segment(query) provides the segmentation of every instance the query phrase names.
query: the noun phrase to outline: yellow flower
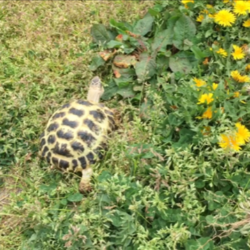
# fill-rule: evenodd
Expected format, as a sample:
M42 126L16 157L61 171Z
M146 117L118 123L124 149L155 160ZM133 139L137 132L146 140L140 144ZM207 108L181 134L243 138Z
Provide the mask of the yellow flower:
M206 111L203 113L202 118L207 119L211 119L212 117L212 108L210 107L208 107Z
M246 65L245 69L246 71L250 71L250 64Z
M195 78L193 79L196 84L197 87L201 87L207 84L206 83L206 82L200 79Z
M236 81L238 81L241 75L240 74L237 70L233 71L231 73L232 78Z
M212 85L212 89L215 90L217 89L218 85L219 84L213 83Z
M238 15L246 15L249 10L250 12L250 3L245 1L236 1L234 5L234 13L236 13Z
M241 75L238 81L241 83L243 83L250 82L250 77L249 77L246 75Z
M227 53L224 49L221 48L217 51L215 52L219 54L223 57L227 57Z
M236 70L234 71L232 71L231 74L232 78L237 81L238 81L238 80L240 77L240 73Z
M200 14L197 18L196 21L198 22L202 22L204 18L204 15Z
M246 82L250 82L250 78L246 75L242 75L236 70L237 71L232 71L231 74L232 78L236 81L242 83Z
M223 0L223 3L228 3L230 1L228 0Z
M209 10L209 8L213 8L213 5L207 4L206 6Z
M244 27L250 27L250 19L247 19L243 24Z
M184 0L180 1L183 2L181 3L185 5L185 8L188 8L188 5L186 4L190 3L194 3L194 0Z
M241 149L240 145L242 145L242 140L237 137L236 134L229 135L221 134L220 139L219 146L224 149L232 149L236 151L242 150Z
M234 45L233 44L234 53L233 51L232 55L235 60L238 60L244 58L245 54L242 49L243 48L238 47L240 46Z
M215 22L222 26L226 27L229 26L233 26L231 25L235 22L236 18L234 14L229 11L225 9L224 9L222 10L221 10L217 13L215 15Z
M250 132L245 126L240 123L236 123L235 126L236 126L238 130L237 130L236 134L239 139L240 137L243 142L244 143L249 141L250 137Z
M214 99L213 98L213 94L211 93L207 94L203 94L199 99L197 104L200 104L205 103L210 104Z
M209 18L215 18L215 14L208 14Z
M194 0L182 0L181 2L184 4L193 3L194 3Z
M235 93L234 91L234 97L236 98L240 96L240 94L237 90Z
M200 12L200 13L204 14L208 14L209 13L208 10L205 9Z

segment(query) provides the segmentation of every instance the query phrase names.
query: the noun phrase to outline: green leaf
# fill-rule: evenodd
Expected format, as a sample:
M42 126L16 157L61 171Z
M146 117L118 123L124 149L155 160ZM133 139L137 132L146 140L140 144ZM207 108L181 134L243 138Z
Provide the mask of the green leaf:
M193 53L185 51L181 51L177 53L174 56L170 57L169 65L170 69L174 72L178 72L185 73L185 74L191 72L192 69L197 65L197 61L195 58Z
M203 237L197 240L192 240L194 239L188 240L185 244L186 248L184 249L189 250L198 250L196 249L205 250L213 250L214 248L214 244L212 240L208 237Z
M39 191L42 193L50 193L57 188L57 185L56 184L46 185L42 184L39 188Z
M141 19L138 21L136 23L133 30L134 33L139 34L142 36L144 36L149 32L151 31L154 20L154 18L155 17L151 16L148 12L143 19Z
M113 225L113 226L118 227L122 226L122 222L119 214L117 215L118 214L115 214L111 215L107 215L107 216L111 221Z
M105 91L101 98L101 99L106 100L108 100L116 94L119 89L119 88L116 84L114 80L110 80L108 87L105 88Z
M109 22L111 27L115 28L118 32L119 33L126 34L126 31L132 31L133 27L128 23L124 22L117 22L116 20L112 19L111 18L110 22Z
M114 48L121 48L119 47L124 46L123 42L112 40L111 41L107 43L107 46L109 49Z
M194 46L191 47L191 51L194 53L195 57L198 61L200 61L204 58L208 56L209 56L209 52L201 50L199 47L194 45Z
M178 12L172 14L171 16L167 21L167 25L168 29L172 30L173 31L175 24L179 18L180 18L182 14L178 11Z
M67 206L67 199L62 199L60 202L61 204L65 206L66 204Z
M154 38L154 40L152 44L152 50L160 50L161 48L165 48L167 45L172 44L172 40L173 34L171 29L166 29L166 30L159 32Z
M140 83L143 82L153 76L156 72L156 64L154 59L147 53L143 53L140 55L139 62L136 63L134 67L135 67L136 74L138 78L138 82Z
M93 57L90 65L89 68L91 71L94 71L98 69L98 67L105 65L105 60L103 60L101 56L97 55Z
M128 87L128 86L132 84L133 80L132 78L122 77L114 79L116 83L116 85L120 88Z
M100 172L102 173L97 177L98 181L98 182L102 182L110 179L112 175L111 174L110 172L103 170L105 171Z
M126 81L133 81L133 77L134 78L136 74L135 73L135 69L133 68L119 68L113 65L112 64L112 69L114 73L120 74L120 78L116 79L115 80L117 84L118 85L119 85L118 83L120 80L117 79L122 79L121 81L124 81L126 78Z
M173 209L169 208L166 212L161 212L160 215L163 220L169 222L176 222L180 221L181 223L182 219L182 213L181 209L175 208L177 209Z
M205 34L205 38L207 38L211 36L214 32L214 30L210 29L206 31Z
M183 148L187 146L191 143L192 143L193 138L196 134L195 132L191 130L186 128L182 128L179 133L180 137L180 138L178 142L173 144L174 147L179 147Z
M166 71L169 66L169 58L165 56L162 55L161 57L161 55L156 58L157 71L157 75L160 75L164 73L165 71L166 73Z
M111 39L110 34L107 30L105 26L102 24L94 24L91 29L91 34L94 41L94 42L99 43L105 43L110 41Z
M76 194L72 194L67 197L67 200L71 202L79 202L83 199L83 195L79 193L74 193Z
M174 34L173 37L173 43L175 47L181 50L184 49L188 49L193 44L189 41L192 41L196 33L196 27L193 21L188 16L182 15L181 15L175 23L173 29Z
M203 188L205 186L205 182L202 180L199 179L195 181L195 184L196 188Z
M123 88L120 88L117 92L117 94L119 94L124 98L126 98L133 97L135 94L131 85Z
M207 217L206 215L206 221L208 224L212 224L216 222L216 221L212 215L208 215Z

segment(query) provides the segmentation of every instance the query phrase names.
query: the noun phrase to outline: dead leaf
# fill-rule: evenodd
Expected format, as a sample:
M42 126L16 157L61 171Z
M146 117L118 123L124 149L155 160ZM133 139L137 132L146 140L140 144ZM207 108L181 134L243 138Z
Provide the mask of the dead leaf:
M113 60L114 65L120 68L127 68L131 66L131 65L135 65L137 62L136 57L132 55L117 55L116 57L115 55L114 62Z
M106 51L99 52L99 54L102 58L103 60L108 61L115 53L116 52L112 52L105 50Z
M121 76L120 72L118 70L114 70L115 79L116 78L120 78Z
M116 36L116 40L121 41L122 41L123 37L123 36L124 35L120 34Z

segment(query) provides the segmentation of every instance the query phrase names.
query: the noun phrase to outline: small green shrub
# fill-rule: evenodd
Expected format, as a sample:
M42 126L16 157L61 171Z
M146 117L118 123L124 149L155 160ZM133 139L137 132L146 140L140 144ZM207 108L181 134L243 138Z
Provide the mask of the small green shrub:
M0 107L0 153L1 181L0 206L0 249L72 249L148 249L196 249L246 249L250 248L249 229L249 146L248 142L249 114L249 42L247 22L248 16L239 14L228 24L227 19L213 18L223 9L230 10L231 15L240 8L232 1L113 1L96 3L89 1L22 2L4 3L0 12L1 38L1 79L0 92L2 103ZM62 104L74 98L85 98L83 93L93 73L102 77L106 86L103 101L110 101L107 105L120 109L124 119L119 129L110 139L110 146L104 161L94 166L93 191L87 195L78 194L79 176L47 171L48 165L37 158L38 138L51 114ZM146 15L139 17L147 9ZM113 12L109 22L111 8Z

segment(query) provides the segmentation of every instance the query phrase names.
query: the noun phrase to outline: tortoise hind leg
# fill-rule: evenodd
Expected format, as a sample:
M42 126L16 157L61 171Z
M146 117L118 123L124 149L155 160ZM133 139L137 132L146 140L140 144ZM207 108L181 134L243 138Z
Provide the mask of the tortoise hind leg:
M79 189L80 193L85 193L91 191L91 183L90 185L91 176L93 172L92 168L88 167L87 168L82 170L82 177L79 185Z

